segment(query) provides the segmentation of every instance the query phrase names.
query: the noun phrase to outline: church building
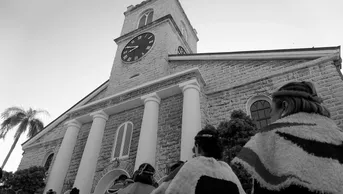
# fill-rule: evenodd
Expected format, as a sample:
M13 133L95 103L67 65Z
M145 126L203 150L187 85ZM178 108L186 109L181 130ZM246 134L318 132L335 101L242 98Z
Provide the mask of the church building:
M130 5L124 13L125 17L120 36L113 41L118 45L109 79L48 125L42 131L22 145L24 151L19 170L34 166L44 166L47 171L46 186L45 190L52 189L58 194L62 194L74 187L80 188L80 194L105 194L118 176L123 174L131 177L134 171L143 163L149 163L156 168L155 180L159 181L166 175L168 166L180 160L185 161L192 157L192 149L196 133L207 124L217 126L221 121L228 120L232 111L241 109L253 118L259 128L267 125L270 121L271 93L286 83L293 81L310 81L314 83L320 96L324 99L324 105L330 110L332 119L343 129L343 79L341 71L340 47L307 48L303 49L265 50L240 52L197 53L198 35L178 0L147 0L135 6Z

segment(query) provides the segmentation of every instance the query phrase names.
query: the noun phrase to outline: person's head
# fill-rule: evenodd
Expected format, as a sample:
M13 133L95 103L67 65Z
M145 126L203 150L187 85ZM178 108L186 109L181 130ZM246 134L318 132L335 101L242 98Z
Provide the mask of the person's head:
M71 194L79 194L80 190L79 192L79 188L78 190L75 186L74 189L73 187L70 193Z
M155 170L153 166L147 163L144 163L140 165L138 170L134 173L133 178L134 182L140 182L146 184L153 185L153 184L155 181L153 177L155 172Z
M322 100L318 96L315 88L311 82L307 82L303 81L304 82L292 82L285 85L272 94L273 99L272 103L271 122L275 121L286 116L301 112L309 113L313 113L325 116L330 117L329 111L322 105L321 106Z
M117 180L118 181L122 181L123 182L129 177L123 174L119 176Z
M199 132L198 133L195 137L195 144L193 150L196 156L212 157L218 160L222 158L222 153L223 149L221 145L218 132L216 131L214 127L210 126L206 126L204 129Z

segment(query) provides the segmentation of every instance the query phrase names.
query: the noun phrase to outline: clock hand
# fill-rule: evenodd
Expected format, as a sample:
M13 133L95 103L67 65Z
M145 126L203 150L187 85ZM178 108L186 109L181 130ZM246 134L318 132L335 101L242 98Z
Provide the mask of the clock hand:
M134 48L128 51L129 53L138 48L140 46L133 46L133 47ZM129 48L133 48L131 47L129 47Z

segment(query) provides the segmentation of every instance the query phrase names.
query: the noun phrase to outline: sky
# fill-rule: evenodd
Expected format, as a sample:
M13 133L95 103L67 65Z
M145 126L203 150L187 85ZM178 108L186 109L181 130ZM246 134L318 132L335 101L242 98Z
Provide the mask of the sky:
M117 46L113 40L119 36L124 19L124 13L128 6L139 4L142 0L72 0L0 0L0 113L10 106L18 106L44 109L49 112L51 116L40 117L46 125L72 106L108 79L110 74ZM343 13L341 9L343 1L339 0L289 0L285 1L267 0L238 0L179 0L194 28L197 30L199 39L198 46L198 53L211 52L226 52L239 51L339 46L343 44ZM16 171L22 156L21 144L26 140L26 136L22 136L4 170L11 171ZM12 144L14 133L9 133L5 140L0 140L0 164L3 161Z

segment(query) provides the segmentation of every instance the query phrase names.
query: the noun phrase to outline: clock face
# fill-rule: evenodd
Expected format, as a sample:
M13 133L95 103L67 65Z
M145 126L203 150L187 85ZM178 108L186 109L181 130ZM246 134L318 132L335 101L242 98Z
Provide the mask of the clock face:
M155 37L154 34L150 33L144 33L137 36L131 40L129 42L124 48L121 55L121 59L125 62L134 62L138 60L144 56L152 47L155 41Z
M178 49L178 54L183 55L183 54L187 54L183 47L179 46Z

